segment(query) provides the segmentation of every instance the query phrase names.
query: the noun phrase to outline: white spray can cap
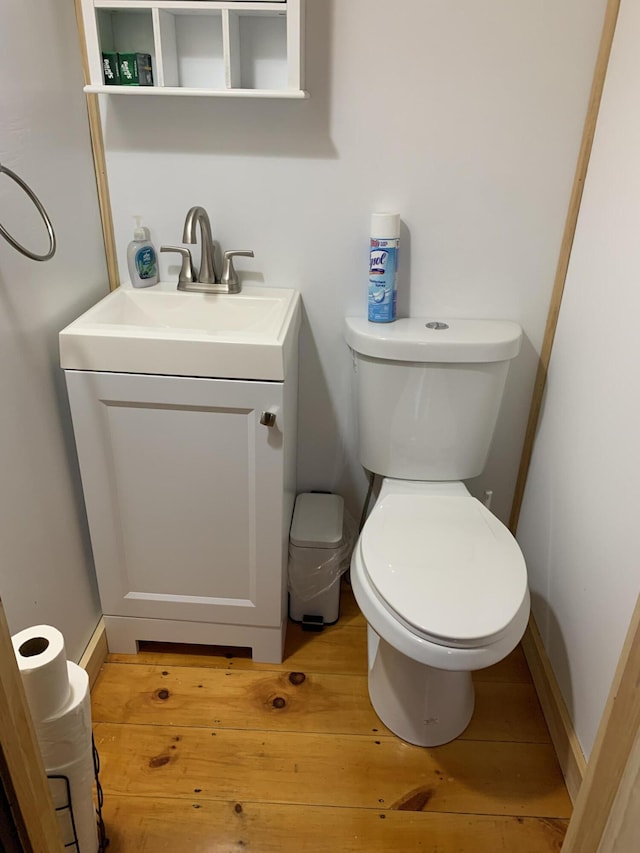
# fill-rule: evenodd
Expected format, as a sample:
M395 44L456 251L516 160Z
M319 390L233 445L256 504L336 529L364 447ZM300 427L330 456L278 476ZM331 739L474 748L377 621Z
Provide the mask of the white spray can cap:
M400 232L400 215L396 213L379 212L371 214L371 236L381 239L395 239L399 238Z

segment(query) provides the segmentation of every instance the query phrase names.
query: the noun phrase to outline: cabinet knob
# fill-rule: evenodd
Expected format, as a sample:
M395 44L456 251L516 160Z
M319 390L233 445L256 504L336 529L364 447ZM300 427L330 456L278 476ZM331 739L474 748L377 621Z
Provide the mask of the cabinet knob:
M262 411L260 419L260 423L270 428L275 426L276 422L276 413L269 411Z

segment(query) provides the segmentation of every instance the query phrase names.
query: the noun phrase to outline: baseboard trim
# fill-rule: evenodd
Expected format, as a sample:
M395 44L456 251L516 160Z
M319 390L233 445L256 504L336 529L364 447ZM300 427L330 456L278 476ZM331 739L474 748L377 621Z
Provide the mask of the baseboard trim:
M571 719L534 618L531 615L528 627L522 640L522 645L533 680L570 797L574 803L583 780L586 769L586 761L574 729Z
M79 666L83 668L89 674L90 687L92 688L103 664L108 654L108 650L104 619L101 618L79 662Z

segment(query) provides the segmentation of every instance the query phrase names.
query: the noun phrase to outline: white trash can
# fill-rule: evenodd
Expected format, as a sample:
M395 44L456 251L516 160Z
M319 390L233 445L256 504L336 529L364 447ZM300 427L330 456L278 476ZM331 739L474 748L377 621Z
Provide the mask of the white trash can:
M302 624L310 630L321 630L324 625L336 622L339 615L340 591L340 577L344 570L342 565L344 558L344 501L340 495L320 493L305 493L298 495L295 504L290 534L289 563L289 614L291 619Z

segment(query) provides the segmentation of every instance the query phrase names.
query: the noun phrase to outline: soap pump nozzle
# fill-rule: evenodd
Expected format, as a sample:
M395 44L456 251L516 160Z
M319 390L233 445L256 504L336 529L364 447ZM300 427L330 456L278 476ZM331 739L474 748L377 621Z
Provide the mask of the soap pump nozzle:
M133 217L136 223L136 226L134 230L134 240L139 241L143 241L148 240L150 236L149 229L141 225L142 218L140 215L136 215Z

